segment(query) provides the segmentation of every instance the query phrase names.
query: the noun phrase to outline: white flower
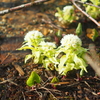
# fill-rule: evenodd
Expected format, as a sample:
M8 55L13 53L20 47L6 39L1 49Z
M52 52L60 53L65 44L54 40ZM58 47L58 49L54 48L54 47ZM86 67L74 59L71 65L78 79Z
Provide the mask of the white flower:
M56 45L54 43L50 42L46 42L42 41L39 45L41 46L43 50L47 50L51 49L56 48Z
M44 35L40 32L36 30L32 30L34 31L29 31L25 36L24 40L28 42L31 40L39 38L42 38L43 36Z
M63 13L67 13L71 11L71 10L74 11L74 7L72 6L65 6L63 9Z
M61 42L61 46L64 46L68 48L73 47L74 47L74 48L82 45L82 42L79 37L73 34L69 34L67 35L66 35L62 38L60 42Z

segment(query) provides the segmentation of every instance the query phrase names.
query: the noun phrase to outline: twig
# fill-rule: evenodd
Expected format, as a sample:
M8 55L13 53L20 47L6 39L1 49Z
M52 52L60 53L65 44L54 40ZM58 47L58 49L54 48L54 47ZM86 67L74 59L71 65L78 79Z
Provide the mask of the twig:
M8 82L17 86L19 85L17 84L11 80L14 80L12 79L8 79L6 80L5 80L1 82L0 83L0 84L4 84Z
M0 64L4 64L3 63L10 55L10 53L8 53L4 59L3 59L1 63L0 61Z
M25 4L20 5L12 8L1 11L0 10L0 15L3 15L17 10L27 7L32 6L34 4L35 4L47 1L48 0L39 0Z
M78 1L76 0L76 2L83 4L84 4L96 7L96 8L100 8L100 6L97 6L90 3Z
M84 88L84 90L89 92L96 96L98 95L98 94L90 90L91 89Z
M22 90L23 99L26 100L25 97L24 92Z
M55 100L59 100L53 95L54 94L50 91L51 90L44 87L41 87L41 89L44 89L50 93L55 99Z
M100 24L93 18L80 8L75 2L77 0L72 0L73 5L81 12L86 16L92 21L99 27L100 27Z
M91 87L85 80L84 82L90 89Z
M6 82L12 81L12 79L8 79L6 80L5 80L1 82L0 83L1 84L8 83Z
M52 23L52 22L49 18L49 21L48 21L44 19L42 19L42 21L48 24L51 24L53 27L62 31L63 29Z
M23 70L17 63L14 62L12 63L15 68L19 73L19 74L23 76L24 75L25 75L24 71Z
M39 100L43 100L42 97L43 99L42 93L37 91L36 89L35 91L38 95L39 96Z

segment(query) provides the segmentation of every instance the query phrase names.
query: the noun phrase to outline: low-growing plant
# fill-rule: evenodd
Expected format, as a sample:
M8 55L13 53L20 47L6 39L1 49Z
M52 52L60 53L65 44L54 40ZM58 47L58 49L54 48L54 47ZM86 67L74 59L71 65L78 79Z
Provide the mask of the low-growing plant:
M57 11L59 11L55 13L55 16L59 18L57 19L63 24L67 24L68 25L73 22L76 18L74 10L74 6L71 5L65 6L62 11L58 6Z
M36 85L36 84L41 82L41 79L39 75L34 71L32 71L29 77L26 82L27 85L31 87Z
M87 72L86 67L87 65L85 61L82 57L82 56L86 51L87 53L87 49L83 48L82 46L82 42L78 36L73 34L69 34L64 36L61 40L61 42L60 40L61 45L57 47L53 42L46 42L44 37L43 36L41 32L34 30L29 32L28 32L25 37L24 40L25 40L23 46L17 50L25 50L29 49L31 50L31 54L26 55L25 59L25 63L30 59L34 60L33 61L33 63L38 64L43 64L44 67L48 70L54 70L54 69L59 72L58 73L62 75L66 75L68 71L75 69L78 70L76 69L81 69L80 74L81 76L83 72L83 71Z

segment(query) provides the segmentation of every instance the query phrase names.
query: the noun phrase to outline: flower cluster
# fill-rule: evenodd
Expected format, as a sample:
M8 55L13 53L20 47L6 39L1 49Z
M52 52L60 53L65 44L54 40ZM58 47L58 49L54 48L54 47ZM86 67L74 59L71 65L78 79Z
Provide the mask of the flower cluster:
M26 35L24 39L25 41L29 41L35 39L44 37L42 36L44 35L40 32L36 30L32 30L34 31L29 31Z
M45 42L45 38L44 40L42 33L35 30L28 32L25 37L24 39L25 41L22 47L17 50L25 50L29 49L31 50L31 54L26 55L25 60L26 63L30 58L32 58L34 63L37 64L43 64L44 67L49 70L54 70L54 69L60 73L58 74L65 75L66 75L68 71L75 69L78 70L76 69L81 69L80 73L82 76L82 72L85 71L87 72L86 68L87 64L86 63L82 57L82 56L86 51L87 53L87 49L86 49L82 47L81 48L82 44L82 43L78 36L71 34L66 35L62 38L60 42L61 42L61 44L58 48L54 43L50 42Z
M31 46L39 45L37 44L39 43L44 40L43 39L42 36L43 38L43 34L40 32L36 30L32 30L34 31L29 31L25 36L24 40L26 43L26 45ZM38 40L38 41L37 42L37 40Z
M41 46L42 50L47 51L51 49L56 48L56 45L55 44L51 42L46 42L44 41L39 44Z
M72 47L75 48L79 46L82 46L82 44L81 40L78 38L79 37L72 34L69 34L65 36L61 39L61 46L64 46L68 48Z
M55 16L58 17L59 21L63 24L69 24L73 22L74 19L75 21L75 18L74 7L70 5L69 6L65 6L62 11L61 9L60 11L60 8L57 8L58 12L55 13Z
M56 45L54 43L50 42L45 42L43 36L43 34L41 32L34 30L29 32L25 35L24 42L24 43L22 47L17 50L25 50L30 49L32 53L27 55L26 55L25 59L25 63L31 58L32 58L34 63L36 64L39 63L43 63L46 68L48 67L47 64L44 63L47 63L47 60L49 65L53 60L54 63L54 58L52 57L54 57Z

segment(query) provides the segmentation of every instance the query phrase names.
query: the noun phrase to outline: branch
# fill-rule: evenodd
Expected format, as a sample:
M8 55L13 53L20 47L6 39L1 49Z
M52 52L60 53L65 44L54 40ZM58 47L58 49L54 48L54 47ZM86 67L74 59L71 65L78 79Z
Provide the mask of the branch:
M93 18L80 8L75 2L77 0L72 0L73 5L81 12L86 16L92 21L99 27L100 27L100 24Z
M48 0L39 0L25 4L20 5L12 8L1 11L0 10L0 15L2 15L15 11L23 8L33 6L31 5L35 4L47 1Z
M91 55L90 55L87 53L83 54L83 59L85 59L88 64L90 64L93 69L97 74L100 78L100 59L97 54L95 50L95 45L91 44L90 43L89 47Z
M13 79L9 79L5 80L1 82L0 83L0 84L4 84L8 82L17 86L19 86L17 83L13 82Z

